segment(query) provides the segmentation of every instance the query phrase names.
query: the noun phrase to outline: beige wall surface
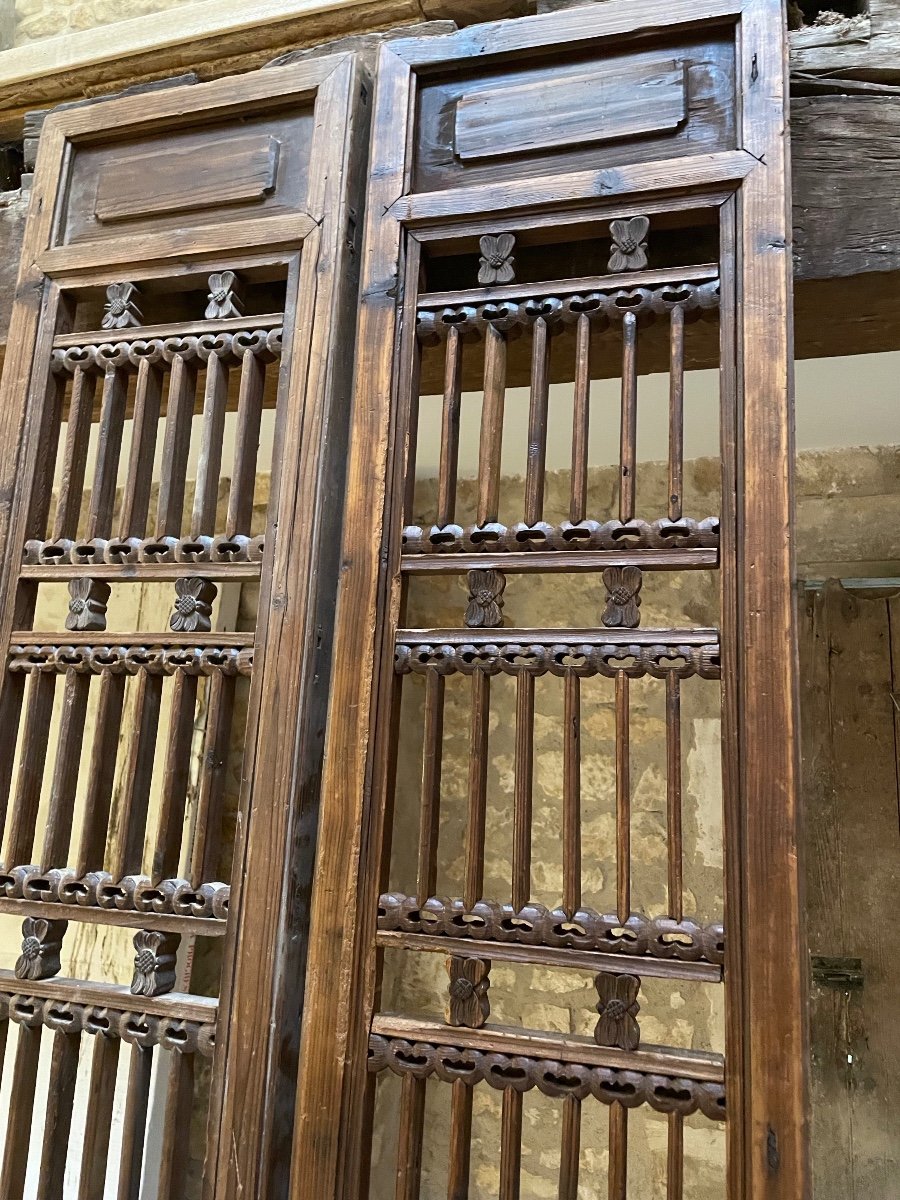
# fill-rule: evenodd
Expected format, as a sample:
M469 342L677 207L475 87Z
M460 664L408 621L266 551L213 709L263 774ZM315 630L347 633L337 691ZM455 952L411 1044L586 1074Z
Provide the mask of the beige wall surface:
M14 45L18 46L58 35L92 29L127 19L161 13L190 4L192 0L14 0L15 12Z

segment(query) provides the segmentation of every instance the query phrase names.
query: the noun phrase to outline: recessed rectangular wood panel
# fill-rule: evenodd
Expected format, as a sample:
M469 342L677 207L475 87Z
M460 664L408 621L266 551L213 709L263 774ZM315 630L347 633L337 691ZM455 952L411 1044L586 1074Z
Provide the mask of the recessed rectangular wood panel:
M419 144L413 170L413 194L477 184L506 182L581 170L594 170L734 149L736 144L734 40L713 29L703 35L677 33L660 45L620 41L605 51L555 47L552 56L531 56L526 60L478 62L465 74L437 71L423 78L417 97Z
M627 61L613 70L601 62L584 69L565 70L511 87L465 93L456 108L455 150L462 159L489 158L561 146L594 143L677 128L686 116L685 66L670 58L655 65L646 60Z
M300 103L294 110L256 111L249 107L239 124L232 121L204 125L174 120L139 137L133 134L103 143L74 144L71 160L68 192L63 203L55 254L92 242L158 234L189 235L197 247L214 232L209 226L222 227L221 245L235 245L239 229L262 218L282 218L306 212L313 119L311 107ZM285 240L273 227L272 241Z
M102 168L98 178L94 214L101 222L116 222L168 212L193 211L261 200L275 185L279 146L278 140L267 134L256 134L230 140L228 157L204 156L199 162L190 147L168 150L154 150L114 159Z

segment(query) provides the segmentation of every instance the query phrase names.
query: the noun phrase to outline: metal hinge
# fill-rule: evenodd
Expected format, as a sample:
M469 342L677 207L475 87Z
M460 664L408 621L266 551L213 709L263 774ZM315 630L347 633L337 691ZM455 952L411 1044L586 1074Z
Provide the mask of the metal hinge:
M864 982L862 960L858 958L821 956L813 955L811 959L812 980L821 986L844 990L854 990L862 987Z

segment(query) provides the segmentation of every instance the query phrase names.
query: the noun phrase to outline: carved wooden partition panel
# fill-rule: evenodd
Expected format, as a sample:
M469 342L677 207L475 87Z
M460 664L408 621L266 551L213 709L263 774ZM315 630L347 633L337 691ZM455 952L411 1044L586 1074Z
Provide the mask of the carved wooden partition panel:
M235 1173L251 1195L277 1195L287 1188L267 1176L293 1100L302 959L337 559L348 385L345 343L351 337L355 283L351 162L364 131L355 117L363 84L354 57L344 55L205 84L82 106L50 115L44 127L2 391L2 643L0 807L3 829L0 911L24 921L22 951L14 971L0 970L1 1047L11 1021L18 1027L0 1187L5 1200L23 1196L28 1172L39 1197L181 1197L218 1194ZM66 977L66 951L85 923L134 931L134 981ZM128 627L138 588L158 594L150 626ZM68 587L68 616L48 627L44 598ZM34 1083L49 1054L47 1087Z
M795 838L794 635L790 596L790 324L783 13L773 0L612 0L551 15L472 28L448 37L394 42L381 51L374 117L346 526L307 982L292 1185L295 1197L531 1196L521 1171L538 1099L553 1101L555 1195L627 1197L638 1107L666 1114L665 1196L698 1196L685 1177L685 1122L699 1112L708 1132L727 1122L727 1196L796 1200L806 1194L802 986ZM684 878L682 705L720 678L726 911L699 911ZM685 377L695 346L719 340L720 512L691 511L684 462ZM591 1007L571 1034L493 1017L489 973L515 965L595 978ZM632 748L652 703L663 716L665 894L649 895L634 874ZM650 1043L640 1031L647 979L725 988L725 1053ZM716 627L641 625L641 603L666 577L659 572L702 572L721 613ZM638 434L647 421L637 376L668 372L666 500L642 495ZM599 785L581 774L583 747L600 717L610 722L610 822L585 825ZM567 494L548 495L546 465L553 381L569 381ZM597 434L618 444L614 504L599 506L589 482L589 444ZM596 577L594 620L571 622L554 582L575 571ZM537 788L536 721L546 742L547 688L561 689L551 782ZM561 869L549 883L531 844L548 820L557 826ZM429 980L428 997L407 1010L391 1008L405 976ZM423 485L416 463L421 444L437 445L435 479ZM591 381L618 379L616 410L599 405ZM611 860L608 908L596 900L599 860ZM512 404L528 433L513 450L505 443ZM606 1135L588 1145L597 1105L606 1113ZM443 982L423 962L437 950L448 959ZM465 438L478 445L470 476L460 470ZM538 614L504 627L504 608ZM497 767L494 746L506 734L506 759Z

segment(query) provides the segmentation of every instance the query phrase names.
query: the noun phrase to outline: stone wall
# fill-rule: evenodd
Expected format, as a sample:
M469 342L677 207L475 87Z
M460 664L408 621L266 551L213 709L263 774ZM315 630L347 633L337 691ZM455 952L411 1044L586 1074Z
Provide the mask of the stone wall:
M126 19L163 12L177 8L191 0L14 0L15 16L13 44L17 46L55 36L96 28Z

